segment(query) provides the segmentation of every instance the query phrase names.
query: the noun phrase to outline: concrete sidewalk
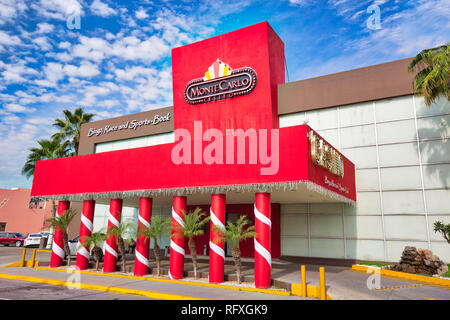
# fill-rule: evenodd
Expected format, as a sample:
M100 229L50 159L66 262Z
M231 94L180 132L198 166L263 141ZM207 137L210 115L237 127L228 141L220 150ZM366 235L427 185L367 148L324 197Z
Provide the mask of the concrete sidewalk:
M300 300L303 298L296 296L291 296L254 292L231 290L203 286L180 284L173 281L156 281L141 279L133 279L110 276L95 275L78 273L79 274L64 272L29 268L13 267L8 268L0 268L0 278L7 278L12 275L12 280L18 280L29 281L26 279L35 278L58 281L77 282L87 285L124 289L124 292L128 291L139 290L156 294L153 298L160 299L170 298L177 299L195 299L234 300ZM45 283L52 284L51 281ZM171 297L170 295L177 295Z

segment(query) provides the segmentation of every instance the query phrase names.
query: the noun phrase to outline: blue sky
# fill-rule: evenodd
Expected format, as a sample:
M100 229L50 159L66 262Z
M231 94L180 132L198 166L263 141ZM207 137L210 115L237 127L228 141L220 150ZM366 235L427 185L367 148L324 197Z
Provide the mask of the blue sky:
M448 0L409 1L381 0L376 1L336 0L321 1L305 0L254 1L250 0L156 1L64 0L0 0L0 188L31 187L31 182L20 174L29 148L36 145L36 140L48 137L56 131L52 126L54 118L62 117L62 110L83 106L86 111L96 113L96 120L172 105L171 63L170 50L175 47L220 34L263 21L268 21L284 42L290 81L298 80L413 56L423 49L442 44L449 40L450 28L450 5ZM366 9L375 4L380 10L380 29L369 28L374 13ZM80 29L69 29L67 24L68 17L80 16Z

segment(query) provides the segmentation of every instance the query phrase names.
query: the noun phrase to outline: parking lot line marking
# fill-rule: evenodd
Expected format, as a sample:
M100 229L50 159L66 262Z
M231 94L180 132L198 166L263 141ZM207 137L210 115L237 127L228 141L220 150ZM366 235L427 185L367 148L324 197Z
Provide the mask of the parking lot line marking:
M133 295L144 296L149 298L165 300L209 300L209 299L173 294L133 289L114 287L81 283L75 283L66 281L41 278L26 276L15 275L5 274L0 274L0 278L6 279L23 281L30 282L47 284L66 287L69 288L73 288L90 290L106 292Z
M388 290L403 289L419 287L424 287L424 285L406 285L404 286L393 286L377 288L376 290Z

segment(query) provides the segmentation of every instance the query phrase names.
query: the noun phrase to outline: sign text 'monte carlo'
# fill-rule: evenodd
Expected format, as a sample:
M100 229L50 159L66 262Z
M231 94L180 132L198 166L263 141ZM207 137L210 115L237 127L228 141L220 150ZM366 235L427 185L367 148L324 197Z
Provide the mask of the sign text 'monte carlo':
M204 77L192 80L186 85L184 97L186 101L192 105L214 101L222 100L251 93L256 85L257 78L256 73L252 68L248 67L233 70L226 64L217 59L208 69Z
M344 178L344 163L343 158L338 152L312 131L308 132L308 138L310 142L311 150L310 150L312 162L316 165L320 166L326 169L333 174L340 178Z
M120 125L106 125L100 128L89 128L88 137L97 136L114 132L128 129L129 130L135 130L142 126L151 125L157 125L163 122L170 121L170 112L163 116L156 114L152 119L134 120L128 121Z

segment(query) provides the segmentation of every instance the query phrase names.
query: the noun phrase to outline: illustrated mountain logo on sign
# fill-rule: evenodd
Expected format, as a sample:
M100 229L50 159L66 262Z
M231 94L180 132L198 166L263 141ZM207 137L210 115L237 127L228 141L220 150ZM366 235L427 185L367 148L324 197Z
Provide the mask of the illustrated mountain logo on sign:
M245 67L233 70L229 65L217 59L206 71L204 77L192 80L186 85L185 92L185 98L188 103L193 105L208 102L222 100L251 93L256 86L257 78L256 72L251 67Z

